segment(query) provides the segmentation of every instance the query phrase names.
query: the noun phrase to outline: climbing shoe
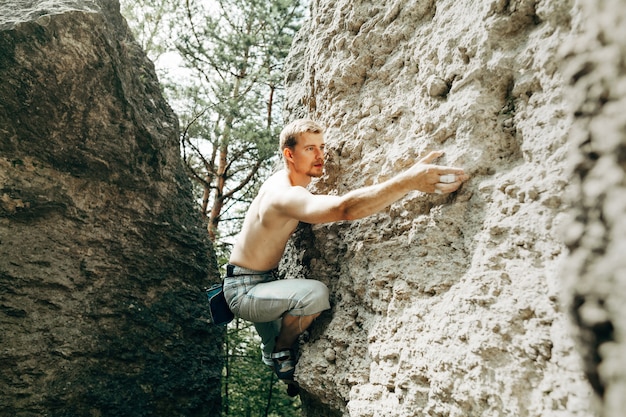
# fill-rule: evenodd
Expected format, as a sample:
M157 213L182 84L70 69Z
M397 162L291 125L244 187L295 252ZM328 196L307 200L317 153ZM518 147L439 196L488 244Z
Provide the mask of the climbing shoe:
M277 376L280 380L287 381L293 381L294 377L296 361L296 357L292 349L286 349L271 354L271 358L273 363L274 370Z
M287 393L290 397L294 397L300 394L300 388L298 383L294 381L289 381L287 384Z
M262 356L261 357L264 364L272 368L273 370L274 364L270 354L265 352L264 347L265 349L265 345L263 344L261 344L261 352Z

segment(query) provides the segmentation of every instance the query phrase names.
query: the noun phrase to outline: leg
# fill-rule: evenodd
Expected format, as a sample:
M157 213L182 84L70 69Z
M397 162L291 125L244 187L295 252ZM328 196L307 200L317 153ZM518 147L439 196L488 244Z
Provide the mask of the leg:
M318 315L323 311L330 308L328 288L322 283L316 280L300 279L286 279L257 284L246 292L238 296L230 305L237 316L254 323L267 322L279 320L286 324L284 320L286 314L296 318L303 317L302 324L302 331L310 325L311 318L306 324L304 317Z
M321 313L305 316L295 316L288 314L283 315L281 330L276 340L274 351L277 352L286 349L290 349L295 343L299 335L304 332Z
M253 322L262 340L262 348L264 356L264 363L269 365L271 360L280 379L292 379L295 366L295 355L290 351L300 334L310 326L313 321L323 311L330 308L328 288L322 283L316 280L298 279L290 279L261 283L257 284L230 304L236 307L235 314L242 318ZM278 361L280 365L280 372L276 367ZM273 355L280 352L284 353L279 355Z
M270 355L274 352L275 343L277 338L280 333L282 319L280 318L270 322L259 322L253 323L261 339L262 362L267 365L273 367L273 363Z
M304 316L296 316L289 314L285 314L282 320L279 334L276 339L274 350L278 355L271 355L273 362L274 369L278 377L288 385L287 392L289 396L294 397L300 393L299 384L293 379L297 360L297 353L295 353L293 347L297 341L298 336L304 332L321 313Z

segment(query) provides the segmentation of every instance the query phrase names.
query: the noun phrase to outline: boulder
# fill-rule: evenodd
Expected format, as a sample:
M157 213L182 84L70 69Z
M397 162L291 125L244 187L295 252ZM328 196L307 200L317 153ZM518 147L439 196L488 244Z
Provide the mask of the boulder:
M30 1L0 4L0 368L0 414L19 416L195 416L218 415L220 407L221 349L222 331L206 324L206 298L202 288L219 279L214 254L192 200L191 185L184 172L179 152L177 119L163 97L152 63L146 58L120 14L118 1Z
M437 163L463 167L472 178L451 196L414 192L378 214L359 221L300 227L280 268L285 276L319 279L330 287L332 309L321 316L303 347L297 377L304 392L303 403L306 416L470 416L587 417L597 415L616 417L625 410L625 347L624 190L624 50L624 1L510 1L460 2L452 0L339 1L319 0L312 5L310 18L296 37L286 66L287 88L287 119L308 116L325 124L328 157L325 175L312 188L317 193L343 194L356 187L379 183L402 171L434 149L446 151Z

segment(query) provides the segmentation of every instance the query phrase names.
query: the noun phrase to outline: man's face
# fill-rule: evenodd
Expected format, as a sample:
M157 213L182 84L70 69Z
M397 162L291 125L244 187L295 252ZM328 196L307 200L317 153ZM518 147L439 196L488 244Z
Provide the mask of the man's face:
M324 157L324 151L325 147L323 134L317 133L306 132L301 134L293 151L294 170L300 173L313 177L321 177L323 173Z

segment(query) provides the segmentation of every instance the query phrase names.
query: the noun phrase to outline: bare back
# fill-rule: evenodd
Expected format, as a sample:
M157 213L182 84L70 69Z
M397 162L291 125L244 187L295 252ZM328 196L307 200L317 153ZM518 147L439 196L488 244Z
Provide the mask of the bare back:
M261 271L265 271L277 267L284 252L286 244L298 224L298 220L286 217L273 208L273 201L292 186L285 171L279 171L271 176L263 185L247 212L242 228L230 256L230 263L246 268Z

